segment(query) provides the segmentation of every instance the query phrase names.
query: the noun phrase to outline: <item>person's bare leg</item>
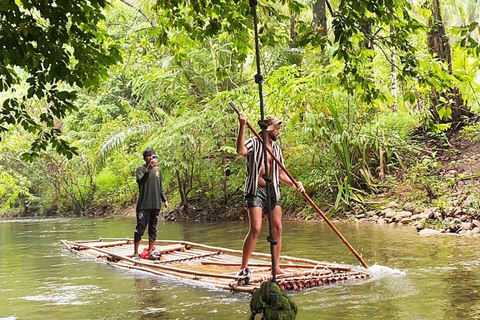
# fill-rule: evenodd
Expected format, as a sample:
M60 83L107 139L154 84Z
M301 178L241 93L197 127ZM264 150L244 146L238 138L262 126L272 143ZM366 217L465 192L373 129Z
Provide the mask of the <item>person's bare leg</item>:
M242 260L241 269L247 268L249 259L255 247L257 239L260 233L262 226L262 207L252 207L248 209L249 221L249 231L244 241L242 255Z
M280 263L279 259L281 250L282 240L282 228L283 230L282 221L282 210L280 206L276 206L272 212L272 233L277 243L274 247L274 251L276 275L285 273L280 267Z
M140 242L134 242L134 255L137 254L138 254L138 250Z
M155 240L153 240L149 238L149 247L148 249L149 255L152 251L153 253L154 247Z

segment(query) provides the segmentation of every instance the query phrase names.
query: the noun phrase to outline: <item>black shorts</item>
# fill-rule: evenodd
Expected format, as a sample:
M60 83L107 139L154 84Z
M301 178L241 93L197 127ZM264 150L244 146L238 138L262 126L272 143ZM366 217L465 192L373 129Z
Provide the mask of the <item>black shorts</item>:
M265 212L267 209L267 191L266 187L262 186L258 186L256 195L247 195L245 196L245 200L247 207L247 208L256 207L261 207ZM276 206L280 206L280 200L276 200L276 195L274 187L272 186L270 190L271 201L270 202L270 209L273 210Z

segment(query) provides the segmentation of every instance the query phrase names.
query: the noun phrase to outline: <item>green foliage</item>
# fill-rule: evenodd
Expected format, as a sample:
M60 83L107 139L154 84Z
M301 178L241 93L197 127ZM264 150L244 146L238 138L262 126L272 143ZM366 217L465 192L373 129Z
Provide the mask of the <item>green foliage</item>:
M442 165L437 161L435 153L421 156L420 161L416 162L408 171L408 183L412 185L411 190L422 190L421 194L412 195L417 198L412 200L420 201L428 199L426 202L430 201L442 195L445 187L443 182L439 178L437 171ZM437 203L442 207L442 203L441 201Z
M461 133L470 139L475 142L480 142L480 123L477 123L472 125L464 127Z
M21 1L6 0L1 3L0 10L1 24L0 35L0 93L7 93L0 97L1 108L0 117L0 133L6 132L14 125L21 125L26 131L38 135L31 145L30 152L25 154L24 158L31 159L36 156L50 144L57 152L71 158L76 152L74 148L70 148L66 140L60 137L61 132L55 125L55 121L76 109L73 103L77 96L72 87L90 87L96 85L101 78L106 76L108 66L119 60L118 46L109 42L107 34L99 28L99 21L104 18L101 10L106 5L105 1L78 1L74 2L54 1L40 2L27 0ZM20 83L28 83L26 91L19 95L15 94ZM41 107L42 111L34 114L31 109L32 103ZM27 72L26 78L21 77L19 70Z
M81 215L99 208L116 208L136 200L135 168L144 162L140 154L147 146L158 150L166 191L172 205L186 205L199 198L231 205L241 203L245 171L244 159L235 154L237 119L227 103L233 100L255 126L259 118L258 86L253 81L257 69L253 48L253 21L248 1L164 1L132 3L134 9L119 1L103 13L104 2L91 1L75 8L54 1L39 9L26 10L26 1L0 5L3 21L0 36L8 40L0 49L0 59L11 59L0 67L0 80L4 86L0 99L6 103L9 123L1 144L0 165L5 175L0 177L0 185L11 185L12 176L26 187L25 196L20 193L12 200L4 193L0 205L9 205L8 211L24 211L25 199L40 212ZM263 89L266 114L275 114L285 121L280 139L287 167L317 201L334 209L356 202L365 203L367 195L384 191L399 171L406 172L426 184L435 182L428 163L412 166L419 154L417 145L411 141L412 130L422 122L431 123L432 130L441 130L449 124L432 123L429 96L432 88L442 93L457 87L473 110L480 110L478 83L479 59L473 20L454 29L452 75L444 63L432 58L425 40L430 12L401 0L383 1L357 1L343 0L331 3L335 13L328 17L329 35L321 38L312 27L311 3L307 1L266 0L258 3L261 68L264 76ZM299 210L306 206L296 190L282 188L282 202L286 209ZM7 46L11 44L9 30L20 40L32 58L22 65ZM39 36L60 36L38 48L32 45ZM397 95L391 89L392 63L397 73ZM443 120L452 114L447 106L437 110ZM28 21L25 31L19 27L20 16ZM49 11L59 11L58 18L46 18ZM44 70L34 65L34 61L43 61ZM67 17L71 19L60 27L57 22ZM21 156L32 142L35 148ZM67 152L68 146L73 147L77 155ZM26 156L33 160L30 164L22 162ZM10 18L14 11L21 15ZM88 89L96 85L95 93Z
M31 196L29 188L31 187L30 181L26 178L14 172L7 172L0 165L0 216L4 213L11 211L14 208L19 207L25 209L25 204Z

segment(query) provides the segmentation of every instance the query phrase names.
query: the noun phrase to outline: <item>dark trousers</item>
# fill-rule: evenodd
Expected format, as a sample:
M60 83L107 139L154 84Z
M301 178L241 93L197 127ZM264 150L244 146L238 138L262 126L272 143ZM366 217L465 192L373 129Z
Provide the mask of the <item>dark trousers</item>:
M152 209L148 210L141 210L137 211L137 223L134 234L134 242L140 242L148 223L148 231L149 239L155 241L157 234L157 226L158 218L160 210L158 209Z

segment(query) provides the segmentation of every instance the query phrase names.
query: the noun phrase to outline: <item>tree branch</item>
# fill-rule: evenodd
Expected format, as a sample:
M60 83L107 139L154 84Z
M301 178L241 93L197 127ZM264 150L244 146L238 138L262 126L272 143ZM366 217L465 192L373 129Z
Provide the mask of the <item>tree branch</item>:
M133 4L126 0L120 0L120 1L134 9L138 12L149 22L152 27L154 27L158 26L158 23L154 20L150 19L147 15L141 8L137 7L136 8Z

